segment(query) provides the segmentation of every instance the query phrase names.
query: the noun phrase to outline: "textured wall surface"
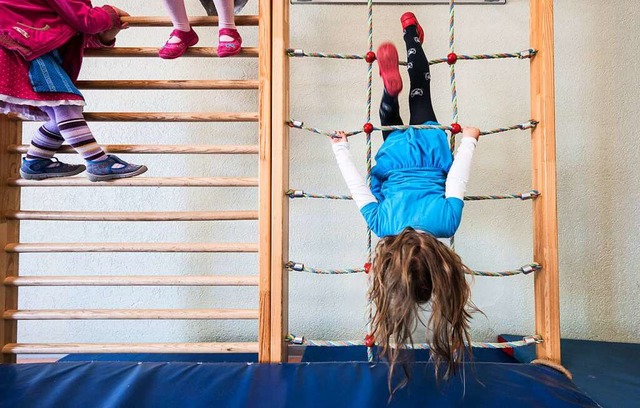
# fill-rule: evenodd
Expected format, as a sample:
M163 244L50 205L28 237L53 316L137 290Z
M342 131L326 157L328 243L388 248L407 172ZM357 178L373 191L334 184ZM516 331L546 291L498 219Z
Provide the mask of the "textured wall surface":
M640 185L634 163L639 151L633 123L638 112L638 60L634 57L640 32L632 24L640 18L636 0L618 1L615 7L600 2L565 0L556 4L558 173L559 187L561 291L563 335L567 337L634 342L640 335L640 326L635 306L640 289L636 267L640 262L640 251L634 239L640 225L640 214L636 202ZM291 61L291 116L325 129L358 128L364 122L365 66L363 62L301 59ZM216 210L257 208L255 191L215 189L27 189L23 194L24 208L60 210ZM365 331L366 281L363 276L321 277L294 273L290 283L290 329L312 338L360 338ZM301 200L291 204L291 258L321 268L361 266L365 256L365 226L353 203ZM531 260L531 207L526 201L468 203L457 239L457 249L471 268L497 270L521 266ZM257 271L256 255L219 255L69 254L22 256L23 274L245 274ZM256 289L143 288L33 289L24 289L20 308L151 308L256 307ZM257 240L256 223L24 223L23 242L175 242L247 242ZM20 326L20 341L197 341L256 338L256 322L112 322L26 322ZM522 122L529 117L529 81L527 61L460 62L458 72L461 122L485 128ZM248 79L257 77L256 60L182 60L141 59L87 59L81 77L97 79ZM254 91L191 91L125 92L87 91L88 111L255 111L258 101ZM362 6L294 6L291 11L291 46L315 51L364 52L366 45L366 9ZM510 0L506 6L461 6L458 10L458 53L518 51L528 47L528 0ZM502 332L533 333L533 293L532 276L504 279L478 278L473 282L474 300L487 316L478 315L473 322L474 339L487 340ZM513 132L484 138L477 149L468 193L475 194L527 191L530 187L530 152L528 132ZM256 124L121 124L93 123L92 127L101 143L215 144L256 142ZM309 191L347 193L326 139L294 130L291 135L291 186ZM256 157L129 156L150 166L149 176L251 176L257 174ZM447 53L447 6L413 6L426 31L425 50L430 57L441 57ZM403 47L399 18L406 6L379 6L375 11L375 43L388 39ZM443 124L451 122L447 67L442 65L432 68L434 105ZM166 29L132 29L122 34L120 46L160 46L170 31ZM116 0L112 2L134 15L162 15L159 3ZM364 169L364 142L354 139L351 149ZM213 46L215 31L200 27L201 45ZM256 45L256 28L240 28L248 45ZM205 14L196 0L187 1L192 16ZM381 85L376 79L374 104L378 104ZM244 13L255 13L255 4L250 3ZM25 140L35 125L26 125ZM409 117L403 100L403 117Z

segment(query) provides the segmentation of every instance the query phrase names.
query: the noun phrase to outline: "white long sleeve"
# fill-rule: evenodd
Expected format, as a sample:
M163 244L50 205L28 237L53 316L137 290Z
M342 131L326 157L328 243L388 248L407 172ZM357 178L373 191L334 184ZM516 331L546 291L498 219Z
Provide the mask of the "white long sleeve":
M369 203L377 203L377 201L366 184L363 178L353 163L352 156L349 150L349 146L348 142L339 142L341 143L331 144L339 167L343 177L359 209L361 209Z
M463 137L447 177L446 182L445 197L447 198L454 197L463 200L465 193L467 184L469 180L471 163L473 155L477 142L473 137Z

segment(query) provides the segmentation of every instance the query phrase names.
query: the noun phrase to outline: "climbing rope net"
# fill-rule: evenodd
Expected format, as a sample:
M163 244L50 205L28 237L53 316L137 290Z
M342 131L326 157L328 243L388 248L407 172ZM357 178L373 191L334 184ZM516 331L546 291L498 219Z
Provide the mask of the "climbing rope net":
M287 49L288 57L297 58L305 57L350 60L364 60L367 64L366 109L366 121L360 130L343 130L347 136L365 134L366 154L367 182L371 186L372 152L371 134L375 131L388 131L413 129L438 129L449 132L450 149L453 154L455 147L455 136L462 131L459 119L458 98L456 80L456 62L463 60L519 59L532 59L536 54L536 50L530 49L512 53L462 55L455 53L455 0L449 0L449 52L446 57L428 61L430 65L445 63L449 64L452 113L452 125L421 125L377 126L371 123L373 68L376 58L373 46L373 0L367 0L368 50L364 55L309 52L299 49ZM307 266L303 263L290 261L285 265L288 270L324 275L338 275L360 273L369 273L372 260L372 231L367 228L367 260L363 267L347 269L321 269ZM362 341L328 341L310 340L290 334L284 339L291 344L329 347L366 346L369 361L374 361L375 340L368 334ZM515 269L495 272L468 270L466 274L489 277L504 277L532 273L543 267L536 263L531 263ZM501 349L525 346L542 342L541 335L526 336L519 341L494 343L474 342L470 346L480 348ZM465 201L503 200L508 199L531 200L536 199L540 194L536 189L528 192L498 195L464 196ZM291 189L285 193L291 199L307 198L312 199L351 200L352 196L320 194ZM531 119L519 124L481 131L482 136L516 130L534 129L539 122ZM305 125L303 121L291 119L287 121L289 127L329 137L336 136L337 131L329 131ZM428 343L403 345L410 349L429 349ZM373 307L369 299L369 321L371 321ZM454 249L454 238L450 237L450 244Z

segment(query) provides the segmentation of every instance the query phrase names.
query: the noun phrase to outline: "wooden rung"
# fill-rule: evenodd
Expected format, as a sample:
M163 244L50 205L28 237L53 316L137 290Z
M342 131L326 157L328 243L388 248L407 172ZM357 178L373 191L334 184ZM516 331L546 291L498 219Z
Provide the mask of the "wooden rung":
M44 309L40 310L8 310L3 313L3 320L210 320L244 320L257 319L259 314L258 309L139 309L135 310L119 309L96 309L74 310L63 310Z
M258 178L217 177L195 178L178 177L176 178L154 178L142 177L119 179L106 182L92 182L83 177L70 177L66 178L54 178L42 180L8 179L8 185L14 187L258 187Z
M12 220L20 220L24 221L28 220L51 221L227 221L250 220L258 220L258 211L228 211L206 212L84 212L62 211L11 211L6 213L6 218Z
M158 58L158 48L152 47L116 47L113 48L87 49L84 55L88 57L126 57L130 58L139 57L151 57ZM217 47L190 47L182 57L217 57ZM257 47L243 47L240 52L233 58L242 57L259 57L259 51Z
M170 253L251 253L258 252L258 244L250 243L10 243L5 246L5 252L10 253L74 253L97 252L126 252L130 253L137 252Z
M2 350L2 354L85 354L130 353L146 353L157 354L173 353L177 354L186 353L200 354L213 353L258 353L258 343L252 342L246 343L71 343L67 344L49 343L11 343L6 345Z
M255 90L259 89L259 82L256 80L82 80L75 83L80 89L91 90Z
M129 145L100 145L107 153L117 153L121 154L125 153L138 154L259 154L259 145L138 145L133 144ZM10 145L7 149L9 153L20 154L26 154L30 145ZM78 154L70 146L63 145L56 153L69 153Z
M145 16L139 17L123 17L122 21L128 23L130 27L170 27L173 25L170 19L165 17ZM210 16L211 17L201 16L191 17L189 19L191 25L196 27L207 26L218 26L218 17ZM235 17L235 25L240 26L257 26L259 21L259 16L255 15L239 15Z
M17 287L40 287L63 286L182 286L257 286L259 281L257 276L183 276L185 275L171 276L166 275L164 276L18 276L7 277L4 282L4 286Z
M94 122L98 121L101 122L257 122L259 118L258 112L208 112L204 113L172 112L88 112L84 114L86 120Z

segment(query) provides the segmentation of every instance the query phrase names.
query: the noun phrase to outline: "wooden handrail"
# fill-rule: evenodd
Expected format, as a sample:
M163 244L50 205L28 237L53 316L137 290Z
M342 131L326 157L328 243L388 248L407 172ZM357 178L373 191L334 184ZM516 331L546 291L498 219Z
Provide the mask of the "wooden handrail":
M81 80L76 82L76 86L81 89L90 90L257 90L260 83L256 80Z
M101 145L104 151L109 153L130 154L259 154L259 146L255 145L149 145L127 144L125 145ZM7 149L8 153L19 154L26 154L30 145L10 145ZM78 154L71 146L65 145L58 150L56 154Z
M222 342L220 343L9 343L2 348L1 352L5 354L85 354L130 353L143 353L158 354L173 353L177 354L184 353L202 354L209 353L258 353L258 343L254 342L240 343L242 342Z
M120 179L104 182L92 182L83 177L70 177L66 178L54 178L42 180L8 179L8 185L14 187L258 187L258 180L255 178L217 177L192 178L186 177L162 178L155 178L143 177Z
M258 245L253 243L9 243L4 248L6 253L75 253L96 252L113 253L117 252L132 253L148 252L155 253L253 253L258 251Z
M88 49L85 53L85 57L124 57L128 58L147 57L158 58L158 48L152 47L116 47L112 48ZM184 53L183 57L194 57L217 58L217 47L191 47ZM242 47L241 52L232 58L253 57L259 57L259 49L256 47Z
M254 309L139 309L135 310L127 309L100 309L66 310L43 309L41 310L8 310L4 312L3 319L8 320L143 320L141 319L155 320L250 320L258 318L258 310Z
M188 286L258 286L258 276L190 276L180 275L172 276L164 275L156 276L29 276L9 277L5 279L4 286L28 287L75 286Z
M85 212L63 211L11 211L6 214L6 218L12 220L73 221L227 221L250 220L258 220L258 211L225 211L203 212Z

